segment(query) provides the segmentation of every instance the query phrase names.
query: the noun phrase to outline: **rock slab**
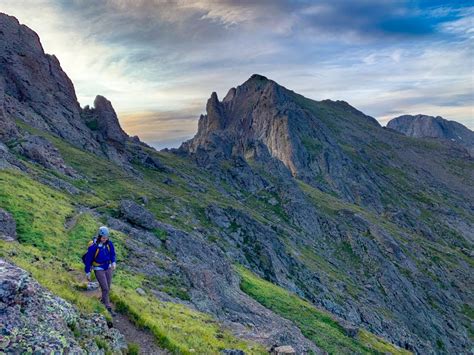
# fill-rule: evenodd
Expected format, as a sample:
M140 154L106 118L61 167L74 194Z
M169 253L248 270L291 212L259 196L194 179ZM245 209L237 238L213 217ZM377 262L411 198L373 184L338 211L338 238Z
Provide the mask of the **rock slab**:
M76 308L66 301L43 288L24 270L5 260L0 259L0 352L8 351L8 353L66 353L77 354L102 353L95 341L96 334L101 334L102 339L114 353L119 353L127 347L122 335L114 328L109 329L105 318L99 314L83 315Z

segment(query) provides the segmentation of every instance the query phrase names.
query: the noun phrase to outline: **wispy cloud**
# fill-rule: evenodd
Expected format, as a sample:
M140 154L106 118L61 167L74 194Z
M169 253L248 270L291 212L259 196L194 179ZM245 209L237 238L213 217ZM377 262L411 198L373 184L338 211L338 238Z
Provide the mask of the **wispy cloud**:
M121 122L124 129L131 135L138 135L143 140L154 145L158 148L165 148L170 142L174 142L175 147L185 140L189 139L193 136L197 129L197 121L194 114L181 111L144 111L142 112L137 112L123 113L121 116Z
M81 104L90 104L96 94L102 94L112 101L126 130L159 147L187 138L193 134L210 92L215 91L222 97L230 87L240 84L254 73L261 73L294 90L314 99L343 99L383 122L394 113L428 113L458 120L473 128L473 64L472 25L474 8L464 1L442 1L364 0L355 2L343 0L286 1L280 0L242 1L186 0L107 0L96 2L81 0L2 0L0 10L13 15L39 33L46 51L57 55L63 67L75 84Z

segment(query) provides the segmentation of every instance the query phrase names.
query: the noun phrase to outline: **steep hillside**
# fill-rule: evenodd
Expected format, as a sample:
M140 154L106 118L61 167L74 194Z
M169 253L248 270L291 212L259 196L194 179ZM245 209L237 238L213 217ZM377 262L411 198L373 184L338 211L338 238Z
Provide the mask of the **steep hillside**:
M214 92L194 138L178 149L158 152L123 132L111 103L99 95L92 108L79 106L72 85L57 63L53 71L35 33L7 15L0 15L0 35L7 45L0 47L0 195L0 220L10 221L8 230L0 230L0 256L29 271L42 284L86 313L105 311L101 305L82 291L84 281L80 256L99 224L108 224L119 253L112 298L119 311L150 330L161 346L175 353L264 353L273 347L290 345L299 353L438 353L464 353L472 349L472 245L474 238L474 161L459 146L407 137L381 127L375 120L343 102L309 100L257 74L240 86L231 90L221 102Z
M449 121L439 116L436 117L424 115L404 115L392 119L388 122L387 127L411 137L426 138L435 138L447 140L458 143L466 148L469 152L471 156L474 156L474 132L470 130L466 127L459 123L454 121Z
M229 91L221 103L214 92L208 102L207 115L200 117L198 133L193 139L183 144L178 153L184 154L234 186L266 197L269 208L279 213L280 219L261 222L235 208L212 208L209 214L217 225L231 225L220 234L234 241L244 252L236 251L266 278L297 292L343 318L358 324L370 324L370 328L420 352L469 348L469 314L464 311L471 308L472 300L469 291L473 234L473 187L474 162L463 148L440 141L428 141L405 137L379 126L376 121L343 102L309 100L259 75L255 75L242 85Z

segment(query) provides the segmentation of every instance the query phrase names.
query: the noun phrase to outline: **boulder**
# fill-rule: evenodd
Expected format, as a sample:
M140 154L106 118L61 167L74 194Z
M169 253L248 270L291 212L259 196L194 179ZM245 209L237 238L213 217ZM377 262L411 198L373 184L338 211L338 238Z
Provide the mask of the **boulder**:
M122 200L120 204L120 211L123 217L130 222L135 225L151 230L157 228L158 224L153 214L142 206L131 200Z
M339 321L339 323L342 327L347 336L354 338L358 335L359 331L359 328L348 323L343 321Z
M210 204L205 210L206 217L212 222L216 225L221 228L227 229L231 226L231 222L223 209L216 205L214 204Z
M123 337L116 328L109 328L105 317L98 314L82 315L74 306L40 286L26 271L0 258L0 319L2 327L0 350L7 349L9 354L26 353L69 353L74 354L101 353L94 339L97 334L101 334L103 339L114 353L122 353L127 347Z
M283 346L280 346L276 347L272 350L271 354L279 355L288 354L296 354L296 353L295 349L291 346L287 345Z

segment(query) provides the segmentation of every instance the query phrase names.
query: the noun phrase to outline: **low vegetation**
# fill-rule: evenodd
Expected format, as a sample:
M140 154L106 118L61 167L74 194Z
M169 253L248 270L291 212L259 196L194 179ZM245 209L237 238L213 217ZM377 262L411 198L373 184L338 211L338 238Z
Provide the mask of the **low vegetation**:
M68 195L41 184L20 172L0 170L0 205L11 213L17 222L18 242L10 242L0 241L0 257L8 259L30 272L35 279L54 293L71 302L84 312L99 312L110 319L109 315L97 299L83 292L85 280L83 274L81 256L84 252L88 242L102 222L88 212L75 215L73 199ZM154 296L146 297L138 295L135 289L143 285L144 276L136 273L132 274L123 269L118 269L114 278L113 299L119 310L128 314L136 321L137 325L149 328L162 346L174 353L184 354L193 353L216 353L225 348L243 349L250 354L258 354L266 352L261 346L238 339L209 316L178 304L160 302ZM126 236L116 231L112 231L112 238L117 246L119 260L126 260ZM135 351L133 345L129 353Z
M357 336L351 338L343 328L330 314L315 307L306 301L286 290L260 278L240 265L235 268L241 276L241 289L260 303L283 317L293 321L307 338L313 341L316 345L330 354L383 354L387 353L394 354L411 354L407 351L396 347L382 339L365 330L359 330Z

